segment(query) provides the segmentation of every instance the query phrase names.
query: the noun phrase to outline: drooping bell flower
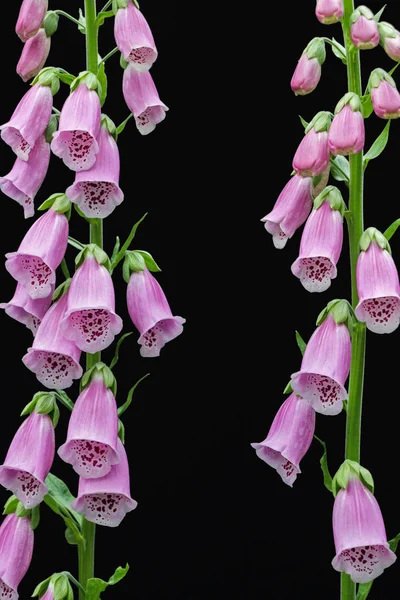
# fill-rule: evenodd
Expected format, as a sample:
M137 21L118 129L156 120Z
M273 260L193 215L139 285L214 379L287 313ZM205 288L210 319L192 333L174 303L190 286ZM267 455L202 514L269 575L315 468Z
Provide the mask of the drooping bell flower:
M121 7L117 11L115 17L114 32L116 44L127 62L131 63L137 72L143 72L149 70L156 59L158 55L153 36L149 26L141 11L136 8L131 0L120 3Z
M27 368L36 374L37 379L46 387L52 389L64 389L70 387L75 379L79 379L82 375L82 369L79 363L81 352L75 343L65 338L60 328L61 321L65 312L67 304L67 294L64 294L59 300L54 303L46 313L38 329L32 346L22 360Z
M342 411L342 401L347 398L347 390L343 387L350 371L351 347L350 335L346 324L335 321L336 315L331 311L320 326L315 330L308 343L304 353L300 371L291 374L291 382L293 390L311 404L316 412L327 415L336 415Z
M384 235L372 227L367 229L361 237L360 242L361 251L358 259L356 276L359 302L354 312L360 321L365 322L368 329L376 334L391 333L400 325L400 289L398 272L390 251L390 246Z
M277 200L272 211L265 216L261 221L265 223L265 228L272 236L274 246L278 249L282 249L286 244L288 239L292 237L297 229L302 225L309 215L312 205L311 188L312 178L304 178L298 175L294 175L284 187Z
M48 8L48 0L23 0L16 25L16 32L20 39L25 42L30 38L36 34L41 26Z
M73 341L80 350L93 354L106 348L113 342L115 336L121 331L123 324L121 319L115 312L115 296L113 283L110 273L103 263L107 261L107 255L94 245L88 245L82 254L80 266L74 274L68 294L67 308L61 324L63 335L69 340Z
M124 197L123 193L119 186L120 158L117 144L105 125L103 125L97 140L99 148L95 163L89 170L76 172L75 182L66 191L67 196L72 202L76 203L85 216L89 218L105 218L111 214L116 206L122 202Z
M344 13L343 0L317 0L316 11L316 15L319 21L324 24L332 24L336 23L343 17Z
M96 524L111 527L115 527L119 525L127 513L133 510L137 507L137 502L131 498L130 490L129 466L125 448L118 437L117 444L117 449L120 459L119 463L113 466L110 472L102 478L90 479L80 477L79 484L78 497L71 505L74 510L84 515L87 520Z
M325 44L322 38L313 38L304 51L297 65L291 80L291 88L296 95L305 95L310 93L315 89L319 82L321 75L321 66L324 62L326 57Z
M123 79L123 93L125 101L129 109L134 115L136 126L139 131L142 135L146 135L152 132L159 123L165 119L165 114L169 109L160 99L154 82L149 72L140 73L136 71L132 64L129 64L124 72Z
M73 600L74 596L72 588L67 575L63 573L55 573L49 578L38 584L33 593L32 596L39 596L41 600Z
M377 24L380 36L380 43L383 47L388 56L393 60L400 61L400 32L393 27L390 23L386 22L381 22Z
M300 461L309 449L313 438L315 427L315 412L309 403L292 393L282 405L276 414L266 439L260 443L252 443L251 445L256 451L257 456L275 469L285 483L291 487L300 472Z
M30 152L27 161L17 157L11 171L3 177L0 177L0 188L3 193L18 202L24 208L24 217L27 218L34 216L34 199L42 184L46 176L50 160L50 146L46 141L45 136L41 135Z
M305 225L302 235L300 246L299 256L291 267L292 273L299 278L305 289L310 292L323 292L330 287L332 279L336 278L337 272L336 264L340 256L343 240L343 215L346 208L339 190L333 186L329 186L314 200L314 207Z
M179 336L183 331L183 325L186 321L183 317L173 315L166 297L160 285L145 265L144 270L137 271L132 270L127 289L127 305L130 318L140 334L138 342L141 346L140 353L143 357L157 357L165 344Z
M0 467L0 484L13 493L28 510L41 503L48 490L44 482L51 468L54 459L55 449L55 438L53 424L48 414L39 414L33 411L25 420L17 431L8 450L4 463Z
M72 92L63 105L61 112L58 131L54 132L51 148L54 154L61 158L71 170L78 171L90 169L96 161L96 156L99 149L97 139L100 132L101 110L99 97L96 91L88 87L86 80L82 80Z
M27 161L30 153L39 137L43 134L49 122L52 113L53 97L50 85L41 85L37 82L23 97L14 111L9 121L0 126L1 137L12 149L21 160Z
M49 54L51 45L51 38L47 36L43 27L36 34L25 43L18 63L16 69L17 74L26 82L37 75L43 67Z
M96 372L88 386L80 394L75 404L70 418L66 442L59 448L58 453L62 460L72 465L75 471L83 478L98 478L107 475L115 464L119 463L119 456L117 450L118 426L118 418L116 402L112 391L106 386L101 372Z
M46 298L39 298L35 300L32 299L21 284L17 283L16 290L13 297L9 302L0 304L0 308L5 310L6 314L21 323L25 324L27 328L31 330L34 336L40 324L51 303L54 285L51 289L51 294Z
M35 221L24 237L17 251L6 254L7 260L5 264L7 270L25 289L32 299L47 298L51 292L52 286L55 282L55 272L64 257L68 242L68 220L64 214L51 208Z
M336 554L332 562L334 569L348 574L355 583L368 583L382 574L384 570L395 562L397 557L389 548L382 514L378 503L372 492L365 486L352 469L336 496L333 511L333 530Z
M18 587L29 568L32 558L34 542L34 534L28 517L17 517L15 512L6 516L3 521L0 528L0 598L7 600L19 600Z
M365 141L365 132L364 121L362 113L362 107L360 99L356 94L349 92L338 103L335 110L335 115L330 128L328 136L328 143L331 153L335 155L348 155L358 153L363 149Z
M378 68L372 72L369 79L368 88L371 94L372 103L375 114L379 117L385 119L392 119L400 117L400 94L392 77L382 69Z
M324 172L329 167L330 154L328 144L328 131L330 126L331 120L330 114L326 112L319 112L309 124L305 130L305 135L297 149L293 161L293 168L297 173L303 177L315 176Z
M378 25L375 19L374 14L367 6L359 6L352 14L350 19L351 27L350 33L352 42L357 48L365 50L366 49L371 49L375 47L379 44L380 38L378 27Z

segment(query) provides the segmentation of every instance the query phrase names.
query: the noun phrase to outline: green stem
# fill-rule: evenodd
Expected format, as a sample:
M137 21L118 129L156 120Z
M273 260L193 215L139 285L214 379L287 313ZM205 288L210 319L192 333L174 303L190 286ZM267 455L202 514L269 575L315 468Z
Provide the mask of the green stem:
M81 27L84 25L81 23L76 19L64 11L62 10L55 10L54 13L61 15L65 17L76 24Z
M99 67L102 63L104 63L112 56L119 51L118 47L116 47L108 53L99 63Z
M79 564L79 581L83 588L86 589L87 581L94 576L95 542L95 537L96 525L83 518L82 535L85 541L78 546ZM97 76L98 72L98 27L96 21L96 0L85 0L86 36L86 68ZM90 242L95 243L102 248L103 246L102 223L101 219L90 219ZM101 352L86 355L86 368L89 369L100 360ZM79 600L84 600L84 594L80 591L79 596Z
M66 279L70 279L71 276L70 275L69 271L65 258L62 260L61 267L62 271Z
M112 3L112 0L108 0L106 4L103 7L100 12L105 12Z
M352 353L347 411L346 430L345 458L360 462L361 419L365 361L366 332L365 325L360 323L354 329L352 340ZM356 280L356 269L359 252L359 240L364 229L363 210L363 153L361 152L350 157L350 183L349 190L350 194L349 207L351 214L348 223L350 249L352 307L356 306L358 302L358 296ZM358 49L353 46L350 36L350 18L354 8L354 0L344 0L344 16L342 24L347 55L348 90L362 96L360 53ZM347 574L341 573L341 600L356 600L356 585Z

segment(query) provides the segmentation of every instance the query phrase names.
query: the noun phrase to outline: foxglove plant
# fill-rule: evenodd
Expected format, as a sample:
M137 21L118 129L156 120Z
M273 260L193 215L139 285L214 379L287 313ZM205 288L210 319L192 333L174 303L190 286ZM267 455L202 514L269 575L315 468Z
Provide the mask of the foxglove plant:
M331 44L334 53L347 67L348 92L341 98L329 98L337 103L334 113L322 110L308 123L301 118L305 133L293 160L294 175L284 189L271 212L262 219L277 248L282 248L305 221L298 258L292 265L292 272L309 292L325 292L335 277L343 240L343 219L346 218L349 232L351 300L337 299L329 301L317 318L317 327L307 344L296 331L297 343L303 355L300 369L293 373L284 391L291 394L279 410L264 441L252 445L259 457L278 472L285 483L291 486L300 470L299 463L310 445L314 429L314 412L334 416L346 408L346 440L344 461L332 480L327 463L326 448L321 462L325 485L335 498L333 510L333 534L336 552L331 566L341 573L340 600L365 600L370 593L373 580L396 561L395 553L400 535L388 542L382 514L375 496L372 476L360 463L361 421L366 343L366 329L379 334L393 332L400 325L400 283L395 261L392 257L389 241L400 224L400 219L391 224L383 234L372 226L364 231L363 208L364 173L369 162L382 152L388 140L390 121L400 116L400 96L391 73L379 68L372 70L364 95L361 84L360 50L373 49L380 44L390 58L400 63L400 33L390 23L380 22L383 9L376 15L366 6L354 7L354 0L317 0L315 14L324 26L340 22L343 30L344 47L335 38L317 37L309 42L296 68L290 84L295 94L306 95L315 89L321 76L321 66L325 59L325 44ZM365 120L373 113L387 122L380 136L364 156L365 136ZM329 175L349 188L344 195L333 185L327 185Z
M46 176L52 153L62 159L71 175L68 189L53 194L38 207L43 213L27 231L17 250L6 255L6 268L17 284L12 300L0 305L7 314L30 329L35 336L22 361L47 390L36 393L21 413L26 418L13 437L0 469L0 484L13 493L5 505L5 518L0 527L0 597L18 600L18 586L30 564L33 548L33 531L38 527L40 506L47 506L65 521L67 540L78 547L79 572L76 578L68 571L54 573L37 585L32 595L47 600L73 600L75 585L81 599L97 600L107 586L119 582L129 569L120 567L108 582L94 577L95 525L115 527L138 505L131 497L128 458L125 449L125 427L120 419L131 403L134 390L141 379L132 387L125 402L117 404L117 384L112 370L118 361L121 343L128 334L119 337L110 367L101 362L101 351L112 345L124 325L117 313L113 276L121 262L127 286L128 311L139 332L140 356L158 356L162 347L182 332L185 319L173 315L163 290L152 274L160 270L150 254L142 250L130 251L136 231L144 216L135 224L122 247L118 239L110 258L103 249L103 222L123 201L124 195L119 185L120 164L118 138L132 116L141 134L149 134L165 117L167 107L161 101L149 70L158 56L151 29L135 0L109 0L98 13L96 0L84 0L84 11L77 19L61 9L48 11L48 0L22 0L16 30L24 45L16 70L24 82L34 79L7 123L0 126L1 137L17 156L12 170L0 180L0 191L22 205L25 218L34 216L34 200ZM74 75L59 67L44 67L60 17L70 19L86 37L86 70ZM106 62L119 50L123 76L123 93L131 114L117 127L101 110L107 95ZM78 495L74 498L62 480L50 472L55 454L55 431L60 415L59 403L71 411L67 437L57 453L79 476ZM117 46L102 58L99 54L98 36L100 26L115 18L114 29ZM89 244L69 237L73 212L89 222ZM52 102L62 83L70 86L70 93L60 111ZM68 245L75 250L75 273L71 276L65 257ZM80 393L74 402L65 391L80 378ZM86 353L85 373L80 363L82 352ZM311 206L310 187L308 183L307 207ZM293 460L299 461L301 453L295 451Z

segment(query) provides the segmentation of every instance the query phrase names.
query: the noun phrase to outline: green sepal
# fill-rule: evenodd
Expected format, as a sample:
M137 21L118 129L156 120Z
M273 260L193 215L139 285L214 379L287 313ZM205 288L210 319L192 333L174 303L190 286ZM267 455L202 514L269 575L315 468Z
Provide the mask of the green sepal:
M309 59L316 58L321 66L325 61L326 57L325 42L323 38L317 37L311 40L304 51L303 54L305 53Z
M391 238L395 233L400 225L400 219L397 219L387 228L383 234L388 241L391 239Z
M133 394L140 383L150 375L150 373L147 373L139 379L129 391L128 394L127 399L123 405L118 408L118 416L121 417L124 412L128 409L132 401Z
M121 68L125 70L128 67L129 63L124 57L122 53L121 52L120 59L120 64Z
M344 202L342 195L340 191L337 187L329 185L314 199L314 209L317 210L321 207L324 201L328 201L332 210L339 211L342 217L342 219L347 208Z
M106 590L109 585L115 585L125 577L129 569L128 563L125 568L118 567L114 573L107 582L101 579L97 578L92 578L88 579L86 586L86 591L85 600L99 600L101 593Z
M360 97L361 102L362 106L362 114L364 119L367 119L373 112L373 107L371 95L368 93Z
M84 214L80 209L77 204L74 203L74 208L78 215L84 219L89 223L90 223L90 219L85 215Z
M87 244L76 257L75 260L76 267L79 268L86 258L92 256L97 260L98 264L106 267L108 271L111 271L111 262L108 256L105 251L95 244Z
M283 394L289 394L293 392L292 384L291 379L286 386L283 391Z
M32 597L38 596L41 597L45 594L52 578L52 575L45 580L38 584L35 588L32 594Z
M19 502L18 498L14 495L11 495L6 502L4 506L3 515L7 515L15 513L17 506Z
M148 252L140 250L136 250L132 251L126 251L124 264L123 267L123 275L124 279L128 284L132 272L139 272L143 271L147 268L150 272L157 272L161 271L161 270L153 258Z
M384 69L380 68L375 68L371 73L368 81L367 90L369 92L374 88L378 87L382 81L385 81L394 88L396 89L396 84L394 80Z
M391 255L391 250L390 245L388 241L384 235L380 231L373 227L370 227L365 230L361 236L359 243L360 249L362 251L367 251L369 247L372 242L376 242L380 248L388 251Z
M58 69L53 67L46 67L40 71L38 75L32 80L31 87L37 83L40 85L50 87L53 96L58 92L60 87L60 83Z
M51 143L54 133L57 131L58 127L58 120L59 120L57 115L52 115L46 128L44 135L47 143Z
M302 125L303 125L304 129L306 129L308 127L309 123L304 119L303 118L301 115L298 115Z
M326 307L321 311L317 318L316 325L320 326L330 313L337 324L345 324L351 334L358 321L355 316L354 310L348 301L343 299L334 299L328 303Z
M372 476L370 472L355 461L347 459L342 464L335 475L332 482L332 491L335 497L340 490L346 488L350 479L357 477L373 494L374 492L374 484Z
M295 331L296 341L302 355L303 357L306 347L306 343L303 339L299 332L297 330Z
M40 521L40 504L31 509L30 522L31 530L35 530L39 525Z
M123 444L125 445L125 427L121 419L118 419L118 436L122 443Z
M111 370L107 365L102 362L95 363L95 365L85 372L81 379L80 386L81 393L83 389L89 385L93 378L97 378L101 377L106 387L110 389L115 397L116 396L117 388L117 382Z
M81 535L77 536L69 527L66 527L65 532L65 538L68 544L73 545L77 545L79 544L81 540Z
M107 18L111 18L115 16L115 14L114 10L109 10L111 11L102 11L97 14L96 22L98 27L102 26Z
M313 118L310 122L305 129L305 135L313 128L317 133L321 132L325 132L329 130L332 118L332 113L325 111L319 111Z
M354 10L350 18L350 23L353 24L360 16L364 16L366 19L371 20L375 20L375 16L373 12L366 6L363 5L358 7L358 8Z
M339 113L348 103L353 112L362 111L362 106L360 98L358 95L352 92L347 92L341 99L337 104L335 108L335 115Z
M102 127L105 127L110 134L111 135L115 138L116 138L116 127L114 122L106 114L102 114L101 117L101 123Z
M20 518L25 517L30 517L31 511L30 509L26 509L22 503L22 502L19 501L16 507L15 511L15 515Z
M58 400L67 408L72 412L74 405L73 401L71 400L65 390L55 390L54 392Z
M321 470L322 468L324 484L328 491L332 492L333 487L332 482L332 478L329 469L328 465L327 452L327 448L326 443L314 434L314 438L321 444L324 450L323 454L320 460Z
M89 71L82 71L73 81L70 86L71 92L73 92L79 85L83 83L87 86L89 90L93 90L97 91L100 96L101 89L99 93L99 86L100 86L98 78L94 74Z
M60 299L68 290L70 286L72 279L67 279L61 284L57 287L53 293L52 299L54 302Z
M383 47L385 38L396 38L396 37L398 33L396 29L389 23L387 22L379 22L378 24L378 28L380 36L380 43Z
M343 156L339 155L334 158L331 157L330 162L331 173L334 179L338 181L343 181L349 188L350 176L350 167L348 159Z
M341 60L343 64L347 65L347 52L345 47L341 44L333 37L332 36L332 41L331 48L334 55Z
M391 121L389 118L382 132L374 142L371 147L368 151L364 156L363 161L364 170L365 170L370 160L377 158L384 150L387 144L389 137L389 133Z
M51 418L54 428L58 424L60 413L57 403L55 393L50 391L48 392L39 392L34 395L32 400L25 407L22 412L20 416L25 416L32 413L34 411L39 414L47 414Z
M51 208L56 212L64 214L70 211L71 207L71 202L68 198L65 193L54 193L38 207L38 210L41 211Z
M47 37L50 37L57 31L58 27L59 17L57 13L53 11L48 11L45 16L43 23L43 25Z
M386 4L378 11L379 12L375 14L374 19L378 24L379 22L381 17L387 5Z
M97 90L99 95L100 101L100 106L103 106L106 100L107 94L108 85L108 81L105 69L105 63L101 63L98 68L98 72L97 76L98 80L98 86Z

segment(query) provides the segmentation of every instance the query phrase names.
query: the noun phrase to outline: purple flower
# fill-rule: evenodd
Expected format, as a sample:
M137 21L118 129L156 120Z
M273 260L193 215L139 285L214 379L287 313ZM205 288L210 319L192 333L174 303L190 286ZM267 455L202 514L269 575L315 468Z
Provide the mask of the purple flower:
M314 204L314 209L311 213L305 225L301 239L299 256L291 268L293 274L298 277L306 290L310 292L323 292L331 286L331 279L336 278L337 272L336 264L340 256L343 240L343 219L342 214L345 208L340 192L334 186L328 186L316 201L321 198L323 203Z
M123 80L123 94L127 105L134 116L137 128L142 135L146 135L152 132L159 123L164 120L166 111L170 109L160 100L156 87L149 72L139 73L130 63L124 71Z
M368 246L363 244L358 260L356 276L359 302L355 310L355 314L359 320L366 323L367 328L375 333L391 333L400 325L400 289L398 272L392 257L389 252L390 248L388 243L381 233L370 227L362 236L360 243L364 242L366 234L370 233Z
M292 393L281 406L274 419L266 439L262 442L250 444L256 451L257 456L275 469L285 483L291 487L300 472L300 462L310 446L313 438L315 427L315 412L309 403Z
M371 93L371 98L375 114L379 117L385 119L392 119L400 117L400 96L395 83L392 77L382 69L378 68L372 72L369 79L368 88Z
M106 127L102 127L99 136L97 140L99 148L95 164L90 169L76 173L75 182L66 191L68 198L79 206L80 210L89 218L104 218L111 214L116 206L120 204L123 200L124 196L119 186L120 161L118 147L114 139L109 133Z
M115 527L119 525L127 513L135 509L138 503L130 497L130 491L129 468L126 452L122 443L118 437L117 444L117 451L120 458L120 462L112 467L111 471L103 477L94 479L85 479L80 476L79 483L78 497L72 504L72 508L85 516L88 521L104 526Z
M305 350L300 371L292 374L291 381L293 390L311 404L316 412L328 415L335 415L342 411L342 401L348 397L344 385L349 373L351 356L351 344L349 332L346 325L342 323L337 324L330 313L320 326L315 330L310 339Z
M42 27L36 34L25 43L16 70L17 73L25 82L37 75L43 67L46 61L50 51L51 42L51 38L46 35L45 31Z
M115 18L114 32L116 43L125 60L132 64L133 68L140 73L149 70L157 57L157 51L151 30L141 11L136 8L131 0L129 0L126 8L118 8Z
M76 472L83 478L98 478L106 475L110 472L112 465L119 463L119 456L117 450L118 426L118 419L116 402L113 394L110 389L106 387L102 375L98 373L82 392L75 403L69 422L67 440L58 450L59 456L66 462L71 464Z
M393 60L400 61L400 32L397 30L390 24L386 22L378 22L378 28L380 35L380 42L388 56Z
M335 111L335 115L330 128L328 136L328 143L331 153L335 155L348 155L358 153L363 149L365 141L365 133L364 120L361 111L361 103L359 97L352 93L347 93L344 97L338 104Z
M50 158L50 147L42 134L37 140L28 157L27 161L17 157L12 169L8 174L0 178L0 188L3 193L16 201L23 207L25 219L34 215L34 206L33 201L45 178L48 169Z
M23 0L20 10L16 26L16 32L20 39L25 42L30 38L35 35L41 26L48 8L48 0Z
M291 88L296 95L305 95L311 93L317 86L321 77L321 66L316 57L309 59L305 52L299 60L291 80Z
M65 312L67 303L67 294L64 294L58 301L54 303L46 313L38 329L32 346L22 360L27 368L36 374L38 380L46 387L52 389L64 389L70 387L75 379L79 379L82 375L82 369L79 363L81 352L74 343L64 337L60 329L60 324Z
M114 288L111 276L107 268L99 264L94 256L88 252L82 264L74 274L68 293L67 309L61 324L61 330L66 338L73 341L82 351L92 353L105 349L113 342L115 336L121 331L123 324L121 319L115 312L115 297Z
M335 500L333 512L333 527L336 555L332 562L333 567L338 571L347 573L355 583L365 583L373 580L383 573L384 569L392 565L396 559L396 555L389 549L382 515L377 501L374 496L357 477L351 477L345 489L340 489Z
M351 38L353 45L360 49L371 49L377 46L380 40L380 36L377 23L373 13L367 6L359 6L353 13L350 20L351 24Z
M51 468L54 459L55 449L55 438L53 425L50 417L46 414L39 414L33 411L25 420L17 431L8 450L4 463L0 467L0 484L13 493L28 510L41 503L48 491L44 482Z
M49 122L52 113L53 97L50 87L46 85L41 85L37 83L25 94L17 106L8 122L0 126L1 133L1 137L13 150L20 159L27 161L30 153L39 137L43 134Z
M17 251L6 254L7 261L5 265L10 274L21 284L32 298L47 298L51 292L52 286L55 282L55 271L63 259L68 244L68 222L65 215L49 208L30 228L23 239Z
M343 17L344 13L343 0L317 0L316 11L316 15L319 21L324 24L333 24L339 21Z
M173 315L163 290L153 275L146 267L143 271L132 272L127 289L127 301L128 311L133 323L140 333L138 342L141 346L140 353L143 357L157 357L165 344L178 336L182 333L185 321L182 317Z
M330 114L325 112L319 112L307 127L305 131L305 136L298 147L293 160L293 169L300 175L304 177L315 176L323 173L329 166L330 155L328 145L328 132L331 120Z
M6 516L1 525L0 530L0 598L7 600L18 600L18 586L28 570L32 559L34 540L34 533L31 528L30 519L27 517L17 517L14 513Z
M52 286L51 294L47 297L34 300L28 295L25 289L21 284L17 283L16 289L13 298L7 303L1 303L0 308L5 310L7 315L24 324L35 335L40 323L48 309L51 303L53 290L54 286Z
M100 132L101 112L99 96L96 91L89 89L85 83L80 83L67 99L62 107L59 124L59 129L54 133L51 148L54 154L63 159L64 163L73 171L88 170L94 165L99 148L97 138Z
M302 225L309 215L312 206L311 189L312 178L303 178L298 175L294 175L285 186L278 198L272 211L265 216L262 220L268 233L272 234L273 243L276 248L281 249L286 245L288 239L292 237L297 229Z

